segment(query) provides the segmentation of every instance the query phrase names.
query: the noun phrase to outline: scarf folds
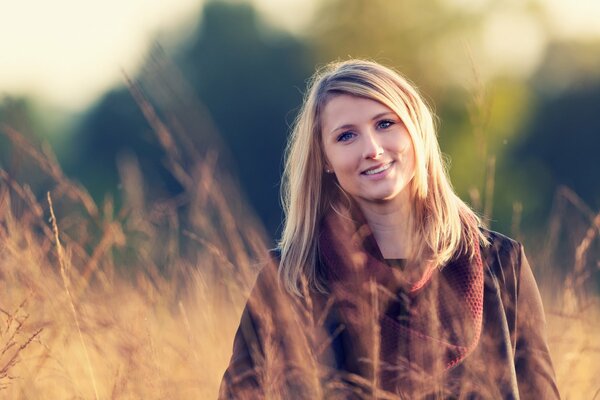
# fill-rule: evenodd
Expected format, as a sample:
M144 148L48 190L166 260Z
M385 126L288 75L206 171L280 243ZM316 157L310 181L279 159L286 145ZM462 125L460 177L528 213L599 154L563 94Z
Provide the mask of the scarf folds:
M345 328L344 337L345 364L348 371L366 378L387 390L393 391L399 387L414 387L417 381L430 381L432 377L439 377L465 359L477 345L481 334L483 309L483 265L479 249L473 259L460 255L439 270L425 265L417 282L412 283L405 280L399 271L394 271L384 260L372 232L359 210L331 210L322 222L319 239L321 267L340 319Z

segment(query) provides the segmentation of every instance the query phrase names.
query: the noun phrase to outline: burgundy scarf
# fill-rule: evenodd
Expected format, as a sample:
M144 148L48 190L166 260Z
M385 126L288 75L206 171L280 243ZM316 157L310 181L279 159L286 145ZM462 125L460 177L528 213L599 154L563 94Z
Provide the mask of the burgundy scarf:
M322 223L319 240L319 248L324 274L346 332L345 363L349 371L371 380L375 378L387 390L407 383L402 377L418 372L425 376L438 375L460 363L476 347L481 333L483 304L483 266L479 249L472 261L465 257L457 257L441 270L426 267L422 276L417 282L411 283L399 279L385 261L372 233L361 212L356 210L340 209L330 211Z

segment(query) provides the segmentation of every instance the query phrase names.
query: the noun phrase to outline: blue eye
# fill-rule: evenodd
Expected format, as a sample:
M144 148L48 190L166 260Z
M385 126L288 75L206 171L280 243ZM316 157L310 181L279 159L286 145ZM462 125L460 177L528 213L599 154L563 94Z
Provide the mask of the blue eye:
M395 122L391 120L383 120L378 122L377 127L381 129L385 129L395 124Z
M337 137L337 141L340 142L344 142L349 140L353 138L354 137L354 133L350 131L346 131L348 132L344 132Z

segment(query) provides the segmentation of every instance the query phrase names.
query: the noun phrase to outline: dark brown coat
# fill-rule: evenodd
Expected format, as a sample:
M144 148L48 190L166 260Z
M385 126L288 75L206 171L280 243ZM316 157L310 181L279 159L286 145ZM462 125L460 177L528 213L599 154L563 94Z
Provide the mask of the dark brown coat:
M530 267L524 254L522 245L498 233L484 230L492 245L481 248L482 288L482 315L479 325L470 323L464 300L453 294L451 282L471 261L458 257L433 275L430 282L416 294L407 293L399 286L390 287L386 282L378 282L379 290L373 292L374 285L364 276L359 276L357 287L345 281L342 286L350 290L351 296L336 296L334 289L327 295L313 293L302 303L286 293L278 282L276 260L264 267L259 276L244 311L234 341L233 356L223 377L219 399L296 398L300 399L373 398L558 399L559 395L546 341L545 322L541 299ZM408 326L419 326L417 334L398 334L390 345L381 317L384 313L400 320L395 326L402 326L403 316L408 316ZM456 349L466 349L457 359L447 343L457 343ZM433 293L437 299L430 303L423 301ZM393 301L386 299L385 292L392 292ZM417 312L418 304L430 304Z

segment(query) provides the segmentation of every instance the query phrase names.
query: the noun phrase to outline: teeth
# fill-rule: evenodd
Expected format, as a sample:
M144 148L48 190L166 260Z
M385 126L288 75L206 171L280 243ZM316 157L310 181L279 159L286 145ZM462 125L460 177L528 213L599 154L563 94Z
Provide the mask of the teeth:
M382 172L387 169L391 166L391 162L389 163L384 165L376 169L366 171L365 174L367 175L371 175L376 174Z

